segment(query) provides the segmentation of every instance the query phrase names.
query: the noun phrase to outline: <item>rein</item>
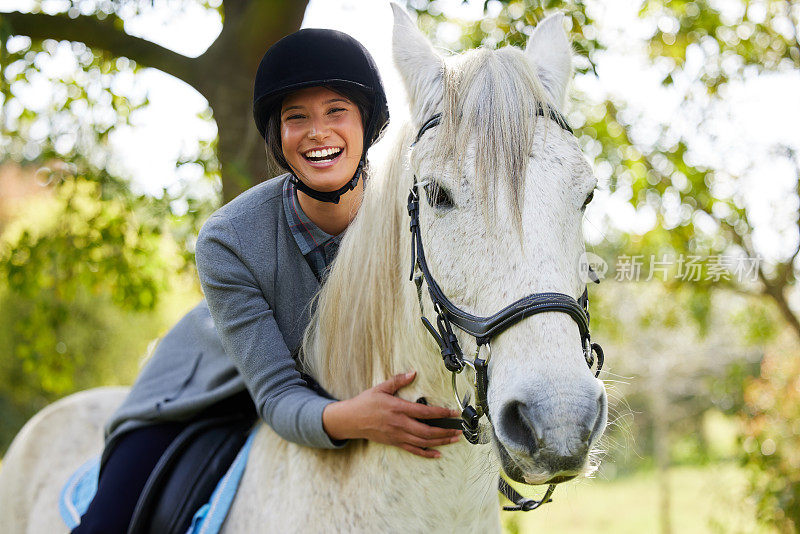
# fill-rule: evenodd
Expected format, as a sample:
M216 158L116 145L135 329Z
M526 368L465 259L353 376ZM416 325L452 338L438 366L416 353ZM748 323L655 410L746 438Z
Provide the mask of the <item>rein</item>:
M412 256L411 279L415 281L422 311L422 282L426 283L436 316L436 328L422 312L421 321L439 346L445 367L452 373L452 386L456 401L461 411L461 418L421 420L433 426L448 428L461 428L466 439L473 444L488 443L491 421L488 404L488 366L491 356L491 339L525 318L544 312L559 312L568 314L578 325L585 360L590 369L597 363L595 377L599 376L604 360L603 351L599 344L591 342L589 329L588 292L586 286L578 300L567 294L552 292L535 293L519 299L489 317L475 316L459 308L448 299L431 274L425 256L419 222L419 194L416 187L420 184L415 176L409 193L407 206L412 237ZM526 499L501 478L498 489L516 506L504 506L504 510L517 511L530 511L552 500L555 484L550 484L541 500ZM470 392L460 398L456 384L456 376L467 367L473 368L474 374L475 406L470 404ZM453 331L453 325L476 339L476 350L472 359L465 358L456 336ZM438 125L442 116L438 112L425 122L417 133L413 147L427 130ZM548 116L566 131L573 133L563 116L556 110L548 108ZM589 275L596 283L600 279L589 268ZM540 103L537 115L545 116L544 107ZM489 424L481 426L480 419L485 416ZM480 356L484 346L486 354L485 359ZM422 274L413 277L418 268Z

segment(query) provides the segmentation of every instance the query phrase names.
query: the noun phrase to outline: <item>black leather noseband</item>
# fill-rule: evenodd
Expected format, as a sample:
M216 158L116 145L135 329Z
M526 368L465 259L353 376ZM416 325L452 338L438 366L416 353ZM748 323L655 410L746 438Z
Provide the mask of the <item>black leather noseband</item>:
M445 367L452 373L452 383L457 402L462 411L461 424L465 438L473 444L481 442L480 418L485 415L491 423L487 401L488 383L488 365L491 354L490 342L492 338L523 319L543 312L559 312L568 314L578 325L586 363L591 369L595 362L595 353L597 366L595 376L599 375L604 360L602 348L597 344L591 342L589 329L588 292L586 287L578 299L562 293L552 292L535 293L520 299L488 317L475 316L459 308L448 299L431 274L426 261L419 224L419 195L417 191L418 182L415 175L409 194L407 207L410 218L410 230L412 234L412 261L411 278L417 281L420 299L422 280L426 283L436 316L436 327L423 315L421 320L440 348ZM555 487L551 484L542 500L525 499L501 479L500 490L517 505L503 509L529 511L548 501ZM469 393L462 400L457 392L455 376L468 366L475 370L475 406L469 405ZM476 339L477 349L473 360L465 359L456 336L453 331L453 325ZM441 114L436 114L424 123L418 132L412 147L418 142L427 130L438 125L441 120ZM552 108L548 108L547 116L556 122L566 131L572 132L563 116ZM453 426L443 420L435 422L422 420L436 426ZM488 353L485 359L479 356L484 345ZM537 115L545 116L545 109L540 104ZM413 278L417 267L422 272L421 277Z

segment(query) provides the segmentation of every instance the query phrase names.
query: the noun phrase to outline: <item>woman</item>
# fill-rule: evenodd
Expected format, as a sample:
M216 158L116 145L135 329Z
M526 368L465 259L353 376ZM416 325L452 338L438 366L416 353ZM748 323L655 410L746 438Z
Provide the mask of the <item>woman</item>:
M126 532L141 489L164 451L188 424L200 418L236 411L257 414L285 439L310 447L341 448L351 439L362 438L396 446L421 456L433 459L441 454L430 448L458 441L459 431L427 426L416 419L458 416L452 410L409 402L394 396L395 391L414 380L413 372L395 377L348 400L334 400L298 368L296 357L310 314L311 301L335 255L340 238L359 208L366 180L366 152L388 122L386 98L375 64L367 50L353 38L334 30L304 29L284 38L268 50L258 67L254 93L254 118L272 156L288 173L253 187L217 211L200 230L196 252L198 271L206 300L187 314L161 341L124 402L106 427L106 444L97 494L75 532Z

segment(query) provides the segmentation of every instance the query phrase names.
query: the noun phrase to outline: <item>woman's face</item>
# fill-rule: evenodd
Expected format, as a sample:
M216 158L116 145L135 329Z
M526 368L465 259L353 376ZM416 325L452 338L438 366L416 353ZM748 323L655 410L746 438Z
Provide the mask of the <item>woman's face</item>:
M280 112L280 123L282 150L285 158L300 179L313 189L321 191L335 191L353 177L362 155L364 131L360 112L356 104L342 95L324 87L313 87L295 91L284 98Z

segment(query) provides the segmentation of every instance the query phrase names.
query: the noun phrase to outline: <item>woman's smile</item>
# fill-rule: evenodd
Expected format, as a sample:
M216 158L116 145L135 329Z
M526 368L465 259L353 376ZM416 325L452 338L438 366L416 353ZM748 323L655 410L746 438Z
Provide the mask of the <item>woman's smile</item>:
M340 147L325 146L323 147L308 149L303 155L304 157L312 167L319 168L324 168L332 166L339 161L340 157L344 152L344 148Z

